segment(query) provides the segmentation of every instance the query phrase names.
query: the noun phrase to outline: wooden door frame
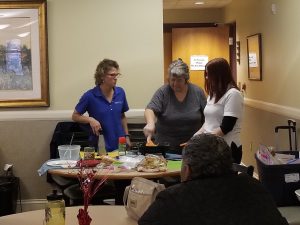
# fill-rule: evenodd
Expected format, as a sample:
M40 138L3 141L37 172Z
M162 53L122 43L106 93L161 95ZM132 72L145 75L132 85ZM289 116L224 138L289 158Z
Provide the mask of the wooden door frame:
M236 22L226 24L229 26L229 37L232 38L233 41L232 45L229 45L229 51L230 65L232 72L233 77L237 82L237 68L236 51Z
M171 32L173 28L195 28L212 27L216 27L220 25L224 25L229 26L229 37L231 37L233 42L232 41L232 45L229 45L229 62L232 72L233 77L236 81L237 79L237 72L236 53L236 24L237 23L234 22L230 23L223 24L213 23L167 23L163 24L163 31L164 33Z

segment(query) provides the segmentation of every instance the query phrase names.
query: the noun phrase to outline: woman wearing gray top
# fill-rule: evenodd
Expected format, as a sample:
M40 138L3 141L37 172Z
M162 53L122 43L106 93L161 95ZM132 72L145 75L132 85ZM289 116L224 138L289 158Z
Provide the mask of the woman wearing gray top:
M203 90L199 87L193 84L189 83L189 69L186 63L179 59L171 63L168 70L169 76L169 84L163 86L158 89L145 109L146 126L144 128L144 133L147 138L148 143L152 137L155 137L155 142L161 144L168 143L175 154L176 153L180 153L180 144L187 142L202 125L204 120L203 111L206 105L206 97Z

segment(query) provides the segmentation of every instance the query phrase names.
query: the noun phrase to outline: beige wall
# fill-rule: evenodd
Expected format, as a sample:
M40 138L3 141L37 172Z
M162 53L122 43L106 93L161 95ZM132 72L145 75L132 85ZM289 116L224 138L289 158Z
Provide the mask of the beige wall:
M162 29L163 17L162 2L158 0L147 1L143 0L89 0L85 1L75 0L48 0L49 71L51 103L50 109L38 109L31 111L16 109L0 110L0 169L6 161L14 163L16 175L21 177L23 199L43 199L50 189L44 177L38 177L36 171L39 167L49 156L49 144L54 127L59 120L68 119L75 104L83 91L93 86L93 73L99 60L107 56L115 59L121 64L121 72L125 75L118 83L125 88L131 109L142 109L153 93L163 82L163 51ZM165 22L228 22L237 21L237 38L241 43L241 63L238 67L238 80L247 85L245 110L242 137L244 148L244 154L243 161L247 164L255 164L253 155L259 143L274 145L274 126L286 123L287 118L300 119L300 102L296 100L300 93L298 74L300 70L298 40L300 29L294 23L300 19L297 12L300 8L300 0L233 0L232 4L222 11L213 11L207 14L202 11L199 16L197 12L185 12L186 16L177 12L175 17L169 9L164 16ZM246 45L246 35L262 32L263 42L263 81L248 81L247 76ZM276 15L271 15L271 3L276 3L278 11Z
M237 39L241 44L241 66L238 67L238 79L242 82L246 82L247 88L246 97L267 102L291 107L300 108L300 101L295 101L295 96L300 96L299 81L299 75L300 47L298 39L300 32L300 27L295 25L295 21L300 21L300 16L298 12L300 8L300 1L296 0L257 0L245 1L233 0L233 2L225 11L225 22L237 20ZM259 82L255 81L249 81L247 78L246 37L256 33L262 33L262 39L263 81ZM275 3L277 8L277 12L274 16L271 12L271 4Z
M44 199L51 188L45 178L37 176L37 170L49 156L49 146L52 134L57 122L61 120L68 120L76 103L84 91L94 86L93 74L99 61L106 57L114 59L119 62L123 77L119 79L118 84L126 90L128 102L131 109L143 109L155 90L163 84L163 17L162 0L84 0L48 0L48 39L49 61L50 108L24 109L1 109L0 116L0 167L2 172L4 163L13 163L15 175L21 178L22 199Z
M241 62L237 67L237 81L246 84L244 118L242 131L243 155L243 163L255 165L254 154L259 144L276 145L275 140L274 127L280 125L286 125L288 117L299 121L300 117L300 101L295 100L300 94L298 72L300 69L299 59L300 55L299 53L300 45L297 40L300 30L294 23L300 19L298 12L300 8L300 1L296 0L242 0L233 0L231 4L224 9L219 9L218 13L204 10L164 10L164 22L169 23L183 23L190 22L194 23L211 22L218 22L225 23L236 22L237 30L237 39L241 44ZM263 81L249 81L248 78L246 37L256 33L262 33L262 53ZM287 134L283 132L279 137L280 149L287 149ZM275 15L272 14L271 7L272 3L276 4L277 11Z
M247 1L233 0L231 4L224 10L224 22L229 22L236 21L237 29L237 39L241 44L241 63L237 69L237 78L241 83L245 83L247 87L245 94L245 100L246 104L242 132L242 139L244 152L243 161L247 164L251 164L255 165L254 153L260 143L268 145L276 145L274 131L274 127L280 125L286 125L289 118L299 119L300 103L297 99L300 94L299 84L300 56L299 52L300 46L298 39L300 31L299 26L295 26L295 21L299 21L300 17L298 12L300 8L300 1L296 0L252 0ZM247 52L246 37L256 33L262 33L262 53L263 81L249 81L247 73ZM280 145L280 149L287 149L286 139L288 134L283 132L279 137L280 142L286 144ZM271 9L271 4L276 4L277 12L273 15Z
M145 101L149 100L153 93L163 82L163 44L162 23L163 19L162 4L162 0L153 0L149 1L145 0L90 0L85 1L77 0L48 0L48 35L49 47L50 95L51 105L50 109L58 110L65 109L73 109L79 98L84 91L94 86L94 81L93 77L95 69L100 60L107 57L117 60L120 65L121 72L124 76L118 80L118 85L122 86L126 91L130 109L145 107ZM136 94L143 93L143 95Z
M13 170L16 176L20 177L22 199L44 199L47 193L50 191L51 187L46 181L46 176L39 177L37 171L42 164L47 160L48 160L50 155L49 146L53 131L56 125L57 121L19 121L15 122L0 122L1 131L0 140L0 152L1 172L3 167L3 163L11 163L14 165Z

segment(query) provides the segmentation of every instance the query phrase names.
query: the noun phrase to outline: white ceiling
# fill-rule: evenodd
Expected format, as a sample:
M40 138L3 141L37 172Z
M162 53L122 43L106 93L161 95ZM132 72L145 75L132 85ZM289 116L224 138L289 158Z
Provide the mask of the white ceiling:
M233 0L163 0L163 8L166 9L190 9L209 8L221 8L230 3ZM205 4L200 5L196 5L195 2L199 2L201 1L205 3Z

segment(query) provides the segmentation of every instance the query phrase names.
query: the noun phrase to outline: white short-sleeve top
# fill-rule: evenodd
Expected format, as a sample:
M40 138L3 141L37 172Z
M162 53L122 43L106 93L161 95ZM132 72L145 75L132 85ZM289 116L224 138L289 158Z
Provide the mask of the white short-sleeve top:
M207 104L204 110L205 122L203 126L204 132L209 133L218 128L221 124L224 116L229 116L236 117L237 119L236 123L232 130L222 137L226 140L229 147L233 141L237 146L241 146L240 136L241 126L243 111L243 105L244 103L243 96L240 91L235 88L230 88L217 103L214 103L215 97L211 98L208 95L207 100Z

